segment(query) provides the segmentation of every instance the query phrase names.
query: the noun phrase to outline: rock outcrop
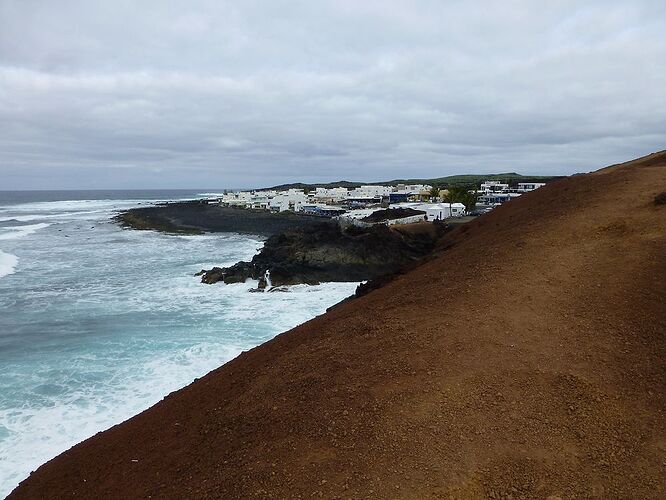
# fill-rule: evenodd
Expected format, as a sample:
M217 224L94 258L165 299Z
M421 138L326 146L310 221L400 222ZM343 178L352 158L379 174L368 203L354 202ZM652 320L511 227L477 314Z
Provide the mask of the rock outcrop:
M290 230L322 224L322 218L299 213L287 212L275 213L263 210L251 210L242 208L224 207L217 204L210 204L199 201L167 203L145 207L130 209L119 214L115 217L115 221L128 228L140 230L152 230L175 234L200 234L210 232L233 232L269 236Z
M284 232L269 238L260 252L249 262L240 262L228 268L215 268L198 273L203 283L211 284L221 281L228 283L244 282L248 279L259 280L259 288L266 287L266 271L270 273L271 286L302 284L314 284L331 281L362 281L394 273L429 254L447 229L446 224L424 223L401 227L389 227L380 225L364 228L353 226L343 229L336 225L322 224Z
M421 220L425 220L426 211L417 210L410 208L387 208L389 209L379 210L374 212L365 218L361 219L363 222L374 223L390 220L400 219L408 217L421 216Z

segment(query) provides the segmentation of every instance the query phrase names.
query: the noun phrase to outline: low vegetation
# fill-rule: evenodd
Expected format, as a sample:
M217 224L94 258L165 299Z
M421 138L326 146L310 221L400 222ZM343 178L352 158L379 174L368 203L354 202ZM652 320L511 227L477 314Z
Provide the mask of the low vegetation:
M461 185L456 185L448 188L447 193L442 199L447 203L464 203L466 211L471 212L475 208L477 201L477 192L468 187Z
M655 197L654 202L655 205L662 205L666 204L666 192L662 192Z
M261 189L266 190L307 189L345 187L351 189L359 187L363 185L376 185L395 186L399 184L420 184L435 185L442 189L448 188L454 186L461 186L469 189L473 189L479 186L481 182L489 180L499 181L511 184L515 184L519 182L546 182L561 178L561 176L526 176L513 172L511 173L487 174L474 174L447 176L438 178L426 179L396 179L388 181L374 182L353 182L344 180L327 183L315 183L311 184L303 183L293 183L280 185Z

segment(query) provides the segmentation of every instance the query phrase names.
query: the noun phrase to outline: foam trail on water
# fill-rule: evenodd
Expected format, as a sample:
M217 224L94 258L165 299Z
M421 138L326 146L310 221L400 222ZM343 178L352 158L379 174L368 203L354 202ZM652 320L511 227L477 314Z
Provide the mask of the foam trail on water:
M14 273L16 267L18 263L18 257L12 254L6 253L0 250L0 278Z
M28 222L40 220L58 219L65 218L71 218L75 219L80 217L81 215L85 215L105 213L105 210L98 210L83 211L69 212L62 212L53 214L47 213L35 215L14 215L0 218L0 223L11 222Z
M24 237L34 233L39 230L49 226L51 224L45 223L41 223L37 224L18 226L2 227L3 230L8 231L4 234L0 234L0 240L12 240Z

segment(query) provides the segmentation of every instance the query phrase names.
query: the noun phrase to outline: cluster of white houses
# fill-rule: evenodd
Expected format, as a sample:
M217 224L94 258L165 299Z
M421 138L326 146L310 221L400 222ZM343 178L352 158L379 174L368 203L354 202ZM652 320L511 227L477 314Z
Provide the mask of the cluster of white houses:
M461 203L440 203L433 196L433 186L421 184L399 184L395 186L373 185L366 185L350 189L343 187L326 188L320 187L310 191L299 189L242 191L226 193L214 201L224 206L233 206L242 208L280 212L289 211L299 212L326 217L337 217L354 221L361 220L378 210L389 208L409 208L423 212L423 215L408 217L409 220L397 219L393 222L405 223L426 220L441 220L452 217L458 217L466 214L465 206ZM519 183L516 188L511 188L508 184L497 181L485 181L477 192L479 204L491 207L500 204L524 193L542 187L544 183Z
M302 189L243 191L226 193L219 199L220 203L226 206L237 206L252 209L261 209L275 211L303 211L305 206L330 204L339 207L353 208L386 202L393 203L415 199L423 199L430 196L432 186L426 185L407 185L401 184L396 186L370 185L350 189L342 187L330 188L319 187L309 192Z
M508 183L504 183L500 181L486 181L482 183L478 192L478 202L483 205L494 206L504 203L527 192L532 191L545 185L545 183L537 183L533 182L527 183L518 183L517 186L512 188Z

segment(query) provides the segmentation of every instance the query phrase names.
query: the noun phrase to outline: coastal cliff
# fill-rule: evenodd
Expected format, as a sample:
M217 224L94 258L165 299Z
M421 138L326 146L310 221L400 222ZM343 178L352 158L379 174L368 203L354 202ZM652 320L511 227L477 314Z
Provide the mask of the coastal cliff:
M658 203L666 189L666 152L554 182L444 235L428 261L374 289L240 356L137 416L78 445L38 469L10 495L10 499L59 498L545 498L665 498L664 447L666 440L666 297L666 205Z

